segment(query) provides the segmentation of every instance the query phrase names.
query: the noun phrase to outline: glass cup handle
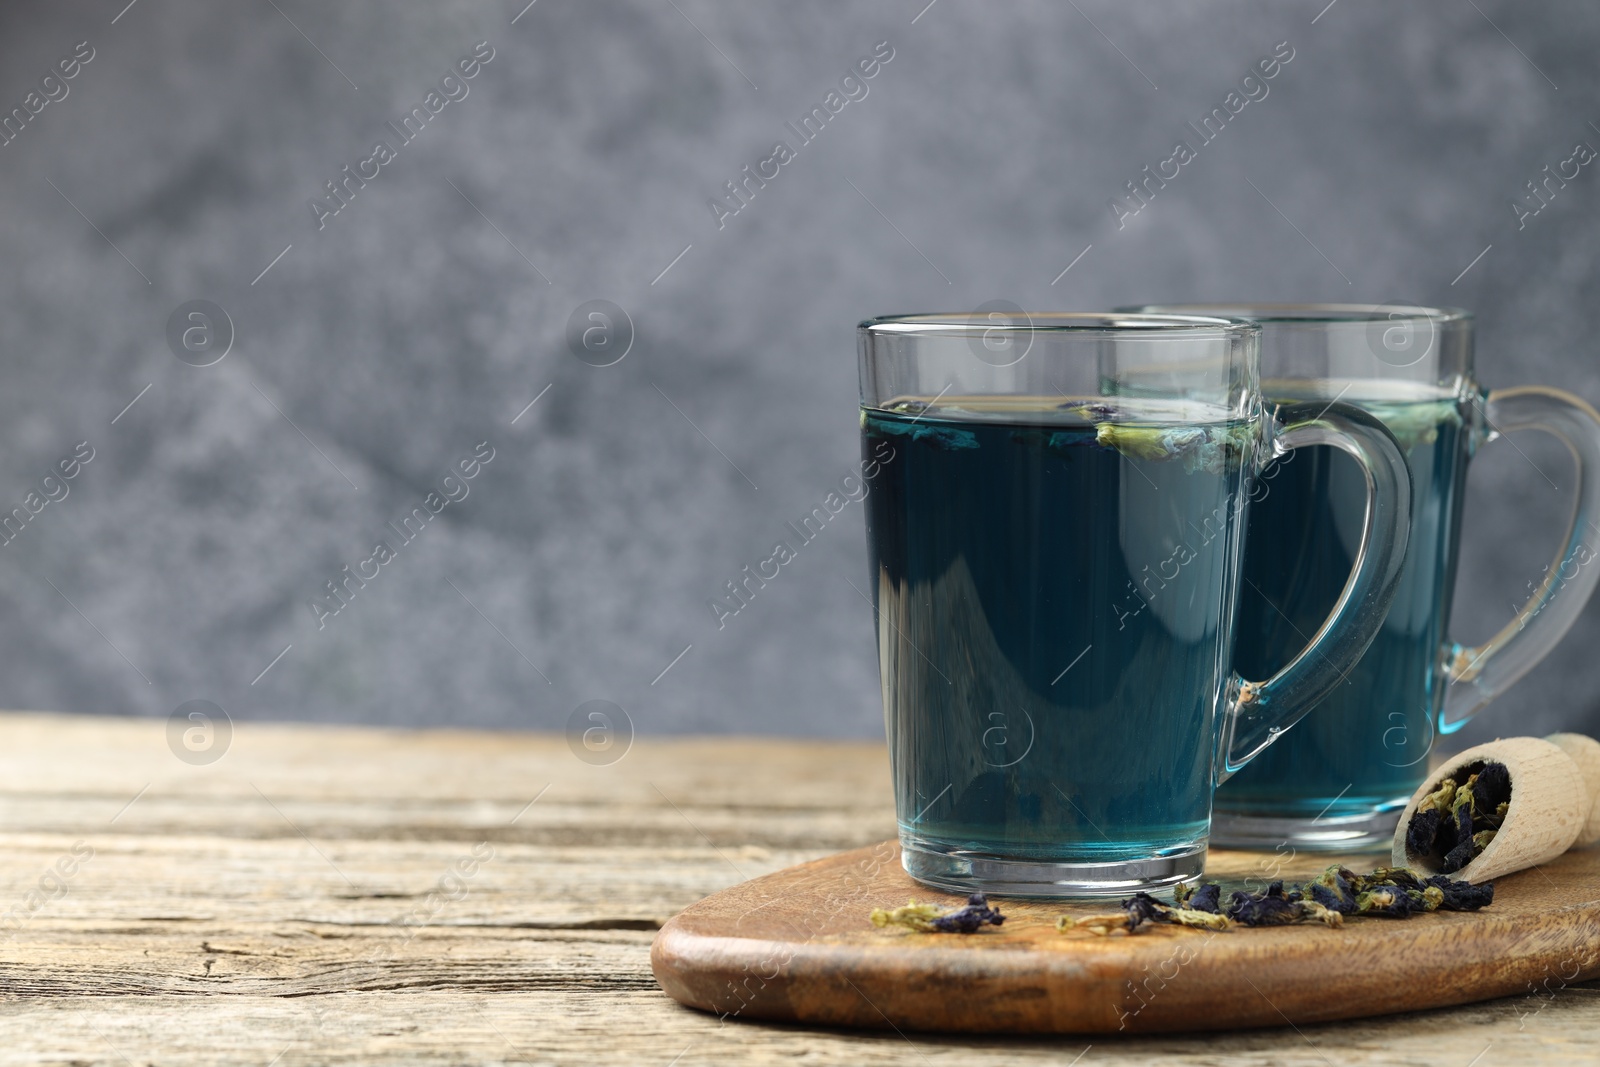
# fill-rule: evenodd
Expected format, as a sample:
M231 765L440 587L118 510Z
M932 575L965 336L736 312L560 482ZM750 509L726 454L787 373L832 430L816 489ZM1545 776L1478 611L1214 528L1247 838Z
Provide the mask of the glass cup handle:
M1283 405L1276 413L1269 460L1301 446L1326 445L1342 449L1359 463L1366 480L1367 498L1361 538L1349 577L1333 609L1304 649L1270 679L1254 683L1232 675L1219 743L1218 784L1227 779L1307 713L1342 680L1378 634L1397 589L1410 527L1412 480L1401 448L1380 421L1355 406L1336 402Z
M1481 403L1483 442L1492 441L1512 430L1537 429L1550 433L1565 443L1575 459L1577 484L1570 523L1556 556L1527 603L1504 628L1486 643L1473 647L1452 643L1445 646L1442 669L1447 686L1437 725L1440 733L1452 733L1544 658L1572 626L1600 580L1600 567L1589 566L1600 552L1600 415L1581 398L1554 388L1527 386L1490 392Z

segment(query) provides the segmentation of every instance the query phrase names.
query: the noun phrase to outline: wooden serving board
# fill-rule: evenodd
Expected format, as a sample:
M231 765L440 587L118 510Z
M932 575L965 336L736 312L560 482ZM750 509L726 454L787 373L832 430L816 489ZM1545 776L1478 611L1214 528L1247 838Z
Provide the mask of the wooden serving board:
M963 899L918 885L901 869L898 845L888 841L791 868L726 889L686 909L666 924L654 940L651 965L664 991L686 1005L730 1018L907 1030L1028 1033L1152 1032L1278 1026L1404 1012L1557 988L1600 975L1600 849L1572 852L1547 865L1499 879L1494 904L1478 913L1431 913L1406 919L1350 918L1340 930L1314 924L1217 932L1162 925L1106 936L1055 930L1058 915L1106 913L1116 906L995 898L1007 919L972 935L928 934L871 925L868 913L915 899L959 905ZM1229 890L1281 878L1302 883L1336 860L1361 871L1387 864L1385 855L1272 854L1212 851L1207 875Z

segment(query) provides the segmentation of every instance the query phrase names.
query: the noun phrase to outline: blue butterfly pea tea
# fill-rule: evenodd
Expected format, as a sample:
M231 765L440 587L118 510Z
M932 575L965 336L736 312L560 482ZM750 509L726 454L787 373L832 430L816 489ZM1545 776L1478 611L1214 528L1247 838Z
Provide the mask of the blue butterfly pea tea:
M1342 821L1403 804L1426 770L1425 748L1434 735L1431 721L1447 681L1437 672L1455 581L1461 490L1465 475L1464 435L1472 417L1467 402L1423 388L1409 399L1355 401L1387 426L1405 451L1416 497L1406 562L1389 616L1355 670L1296 729L1228 783L1221 801L1232 814L1340 827ZM1252 592L1241 600L1235 666L1248 677L1265 674L1288 660L1338 597L1349 574L1365 492L1361 471L1349 458L1329 449L1297 451L1263 477L1267 489L1252 503L1243 571ZM1268 382L1288 399L1311 400L1332 390ZM1386 837L1393 818L1380 821L1375 839Z
M1234 521L1243 483L1242 456L1255 426L1221 412L1185 411L1201 424L1161 425L1161 412L1141 412L1137 404L1092 412L1042 397L1036 410L1009 409L1003 421L969 407L867 411L862 419L863 455L873 455L878 441L893 441L897 456L869 482L867 517L879 610L906 642L886 666L898 797L917 842L943 852L1004 850L1022 858L1118 863L1191 848L1207 832L1214 754L1194 737L1210 731L1232 648L1226 621L1240 541ZM1129 530L1130 516L1149 520L1153 536Z
M1303 722L1217 791L1215 840L1229 846L1334 850L1376 847L1388 842L1412 793L1422 784L1438 737L1459 728L1548 654L1578 616L1600 579L1590 533L1600 518L1600 415L1583 399L1556 389L1529 386L1487 391L1475 381L1473 316L1463 310L1396 305L1234 305L1148 305L1126 311L1236 315L1261 324L1262 390L1272 403L1341 402L1355 405L1384 424L1402 446L1414 488L1411 535L1395 599L1377 636L1344 681L1325 695ZM1249 522L1234 669L1256 677L1289 661L1343 590L1351 565L1365 489L1362 471L1333 449L1294 451L1265 472ZM1575 503L1568 528L1549 532L1560 551L1499 633L1478 647L1448 640L1468 463L1479 448L1512 431L1538 428L1562 440L1576 457Z
M1266 412L1256 382L1254 327L1228 320L1177 316L1055 314L1013 317L941 315L870 320L859 329L871 592L903 862L913 877L944 889L1049 896L1115 896L1192 881L1203 872L1214 787L1268 745L1331 687L1372 637L1403 559L1410 486L1394 439L1371 417L1335 403ZM1315 633L1305 654L1263 682L1247 681L1231 671L1248 484L1269 457L1305 443L1334 443L1355 455L1371 476L1350 596Z

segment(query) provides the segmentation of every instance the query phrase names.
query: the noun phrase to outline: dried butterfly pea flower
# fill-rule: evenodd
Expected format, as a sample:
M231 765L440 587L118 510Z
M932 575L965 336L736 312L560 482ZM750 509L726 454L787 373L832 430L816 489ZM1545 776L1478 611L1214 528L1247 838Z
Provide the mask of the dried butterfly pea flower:
M1437 811L1441 813L1449 811L1451 807L1457 787L1456 781L1450 777L1446 777L1440 783L1437 789L1423 798L1418 807L1418 811Z
M977 437L973 432L925 422L899 423L882 420L873 420L869 432L877 436L904 436L915 442L925 443L944 450L974 449L979 447Z
M946 912L939 905L910 902L905 906L892 909L873 909L869 918L874 925L880 927L896 925L920 932L960 933L967 934L974 933L985 924L1000 926L1006 918L996 909L989 906L983 893L974 893L963 908Z
M1149 924L1163 923L1219 930L1227 928L1230 920L1219 914L1182 906L1169 907L1143 891L1120 903L1121 912L1075 918L1064 915L1056 921L1057 930L1063 932L1072 929L1080 929L1104 936L1121 929L1130 934Z
M1151 921L1217 930L1228 928L1229 920L1218 912L1204 910L1182 905L1170 907L1140 892L1134 899L1123 902L1123 907L1130 909L1130 916L1136 908Z
M1399 886L1410 889L1421 889L1425 883L1412 869L1405 867L1387 867L1376 869L1367 875L1356 875L1355 879L1363 886L1382 884Z
M1331 911L1341 914L1353 914L1356 910L1356 902L1341 895L1336 889L1320 884L1313 883L1307 886L1306 897L1311 901Z
M1134 896L1121 902L1121 906L1127 913L1130 932L1147 922L1163 921L1169 908L1146 892L1136 892Z
M1226 930L1232 922L1218 911L1209 911L1191 908L1174 908L1168 913L1167 921L1180 925L1215 930Z
M1220 897L1221 886L1216 883L1206 883L1199 886L1180 886L1175 893L1175 899L1181 908L1213 914L1221 914Z
M1119 902L1123 911L1077 918L1062 916L1057 921L1057 930L1061 932L1071 929L1083 929L1098 935L1107 935L1120 928L1131 934L1145 924L1164 921L1164 913L1170 909L1144 892L1139 892L1129 899Z
M1471 799L1469 803L1476 830L1499 828L1509 807L1511 792L1511 782L1508 768L1503 764L1493 761L1484 761L1469 780Z
M1113 448L1128 457L1156 461L1182 458L1186 471L1221 472L1242 457L1245 443L1240 430L1189 426L1143 426L1112 422L1097 422L1096 440L1101 446Z
M1248 926L1283 925L1298 922L1301 916L1298 892L1291 896L1285 894L1282 881L1275 881L1259 894L1236 890L1232 895L1227 914L1229 918Z
M1493 902L1493 884L1478 886L1441 875L1424 878L1405 867L1379 868L1365 875L1336 864L1300 889L1286 889L1280 880L1259 892L1234 892L1226 914L1219 914L1220 886L1215 883L1179 887L1174 894L1177 906L1168 906L1144 892L1121 902L1122 911L1074 919L1068 915L1057 920L1058 931L1078 929L1105 936L1120 930L1132 934L1158 922L1225 930L1234 922L1247 926L1272 926L1318 921L1332 927L1341 927L1345 916L1402 918L1437 910L1474 911Z
M1357 899L1357 914L1364 916L1385 916L1397 918L1406 918L1419 911L1433 910L1427 908L1420 892L1415 897L1404 888L1392 886L1377 886L1360 893Z
M1437 865L1440 871L1447 874L1456 872L1468 865L1477 853L1470 836L1454 846Z
M1097 935L1106 936L1121 928L1132 934L1133 930L1129 926L1129 916L1121 912L1075 918L1069 915L1059 916L1056 922L1057 932L1066 932L1070 930L1084 930Z
M932 932L932 920L941 913L939 906L932 904L921 904L911 901L905 906L892 909L874 909L869 916L871 922L880 928L895 925L922 932Z
M1488 810L1502 809L1509 801L1511 794L1511 782L1509 770L1506 765L1493 761L1487 761L1478 775L1478 780L1475 791L1480 809Z
M931 924L937 932L973 934L982 926L987 924L997 926L1003 925L1005 918L998 910L988 905L985 895L981 893L975 893L970 896L966 906L952 913L939 916L931 920Z
M1328 908L1315 900L1301 900L1299 904L1302 919L1308 921L1319 921L1330 927L1340 927L1343 923L1343 915L1338 911Z
M1424 879L1408 868L1381 868L1363 876L1335 864L1304 888L1305 895L1320 904L1346 915L1377 915L1403 918L1420 911L1447 910L1475 910L1493 901L1493 885L1476 886L1441 875ZM1399 901L1398 894L1407 898Z
M1456 796L1456 807L1453 818L1444 825L1437 840L1442 842L1441 848L1445 848L1445 858L1437 867L1445 874L1457 872L1470 863L1477 853L1472 846L1472 791L1463 784Z
M1407 451L1419 444L1427 444L1436 441L1442 425L1462 425L1462 416L1454 400L1434 403L1408 403L1362 402L1364 406L1391 431L1402 448Z
M1408 852L1412 855L1428 855L1433 851L1444 819L1443 813L1435 809L1422 809L1420 806L1408 826L1406 839Z
M1343 917L1340 911L1317 900L1306 900L1300 890L1285 892L1281 881L1276 881L1259 893L1233 892L1227 916L1245 926L1287 925L1310 920L1319 921L1331 926L1341 926Z
M1117 414L1117 410L1113 405L1102 402L1094 402L1080 403L1076 401L1069 401L1058 406L1058 409L1065 410L1093 422L1100 422L1108 420Z
M1492 883L1477 885L1464 881L1450 879L1444 875L1436 875L1425 880L1426 887L1440 890L1441 895L1440 910L1475 911L1492 903L1494 894L1494 887Z
M1454 776L1441 781L1437 789L1423 798L1407 827L1406 836L1407 847L1413 855L1428 858L1433 866L1444 873L1453 873L1463 868L1479 855L1503 823L1509 808L1512 786L1508 767L1496 761L1483 761L1456 772L1466 776L1459 784Z
M1318 878L1304 886L1304 895L1317 904L1343 915L1354 914L1357 910L1355 882L1359 877L1349 870L1338 865L1328 867Z
M1454 832L1456 843L1469 842L1475 830L1475 821L1473 807L1471 801L1471 790L1464 786L1458 793L1458 803L1453 813Z
M1457 824L1457 839L1470 836L1470 829L1474 812L1474 788L1477 779L1477 775L1470 775L1465 783L1459 787L1451 805L1451 816Z

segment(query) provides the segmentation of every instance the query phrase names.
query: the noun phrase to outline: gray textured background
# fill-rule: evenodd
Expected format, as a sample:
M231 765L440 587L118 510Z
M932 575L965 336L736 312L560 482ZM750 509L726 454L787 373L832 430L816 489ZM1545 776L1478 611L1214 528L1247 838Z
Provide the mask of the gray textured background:
M881 727L869 608L847 584L865 570L859 507L854 506L720 632L705 602L823 497L856 457L854 322L876 312L970 308L997 297L1044 310L1152 300L1389 300L1463 304L1480 314L1479 368L1486 383L1553 382L1600 401L1594 273L1600 178L1591 165L1519 233L1509 203L1526 181L1595 130L1600 10L1591 3L1335 3L1112 4L834 3L597 2L522 0L434 4L103 0L0 8L0 102L7 111L80 39L97 55L0 157L4 186L0 498L9 507L80 439L97 458L0 556L0 705L153 716L200 697L243 717L552 728L585 699L617 701L645 732L704 730L873 736ZM1565 452L1531 435L1480 455L1472 477L1457 636L1487 637L1546 559L1567 506L1527 465L1571 487ZM1497 732L1600 724L1599 603L1547 661L1462 741ZM498 451L463 503L453 505L320 632L306 602L484 438ZM1284 39L1296 58L1149 208L1118 233L1105 203ZM306 202L483 39L496 57L400 156L318 233ZM884 39L895 58L749 206L719 231L706 202ZM626 307L638 334L628 358L606 369L580 363L562 340L569 313L593 297ZM172 309L195 297L223 304L238 329L229 357L204 369L175 360L163 333Z

